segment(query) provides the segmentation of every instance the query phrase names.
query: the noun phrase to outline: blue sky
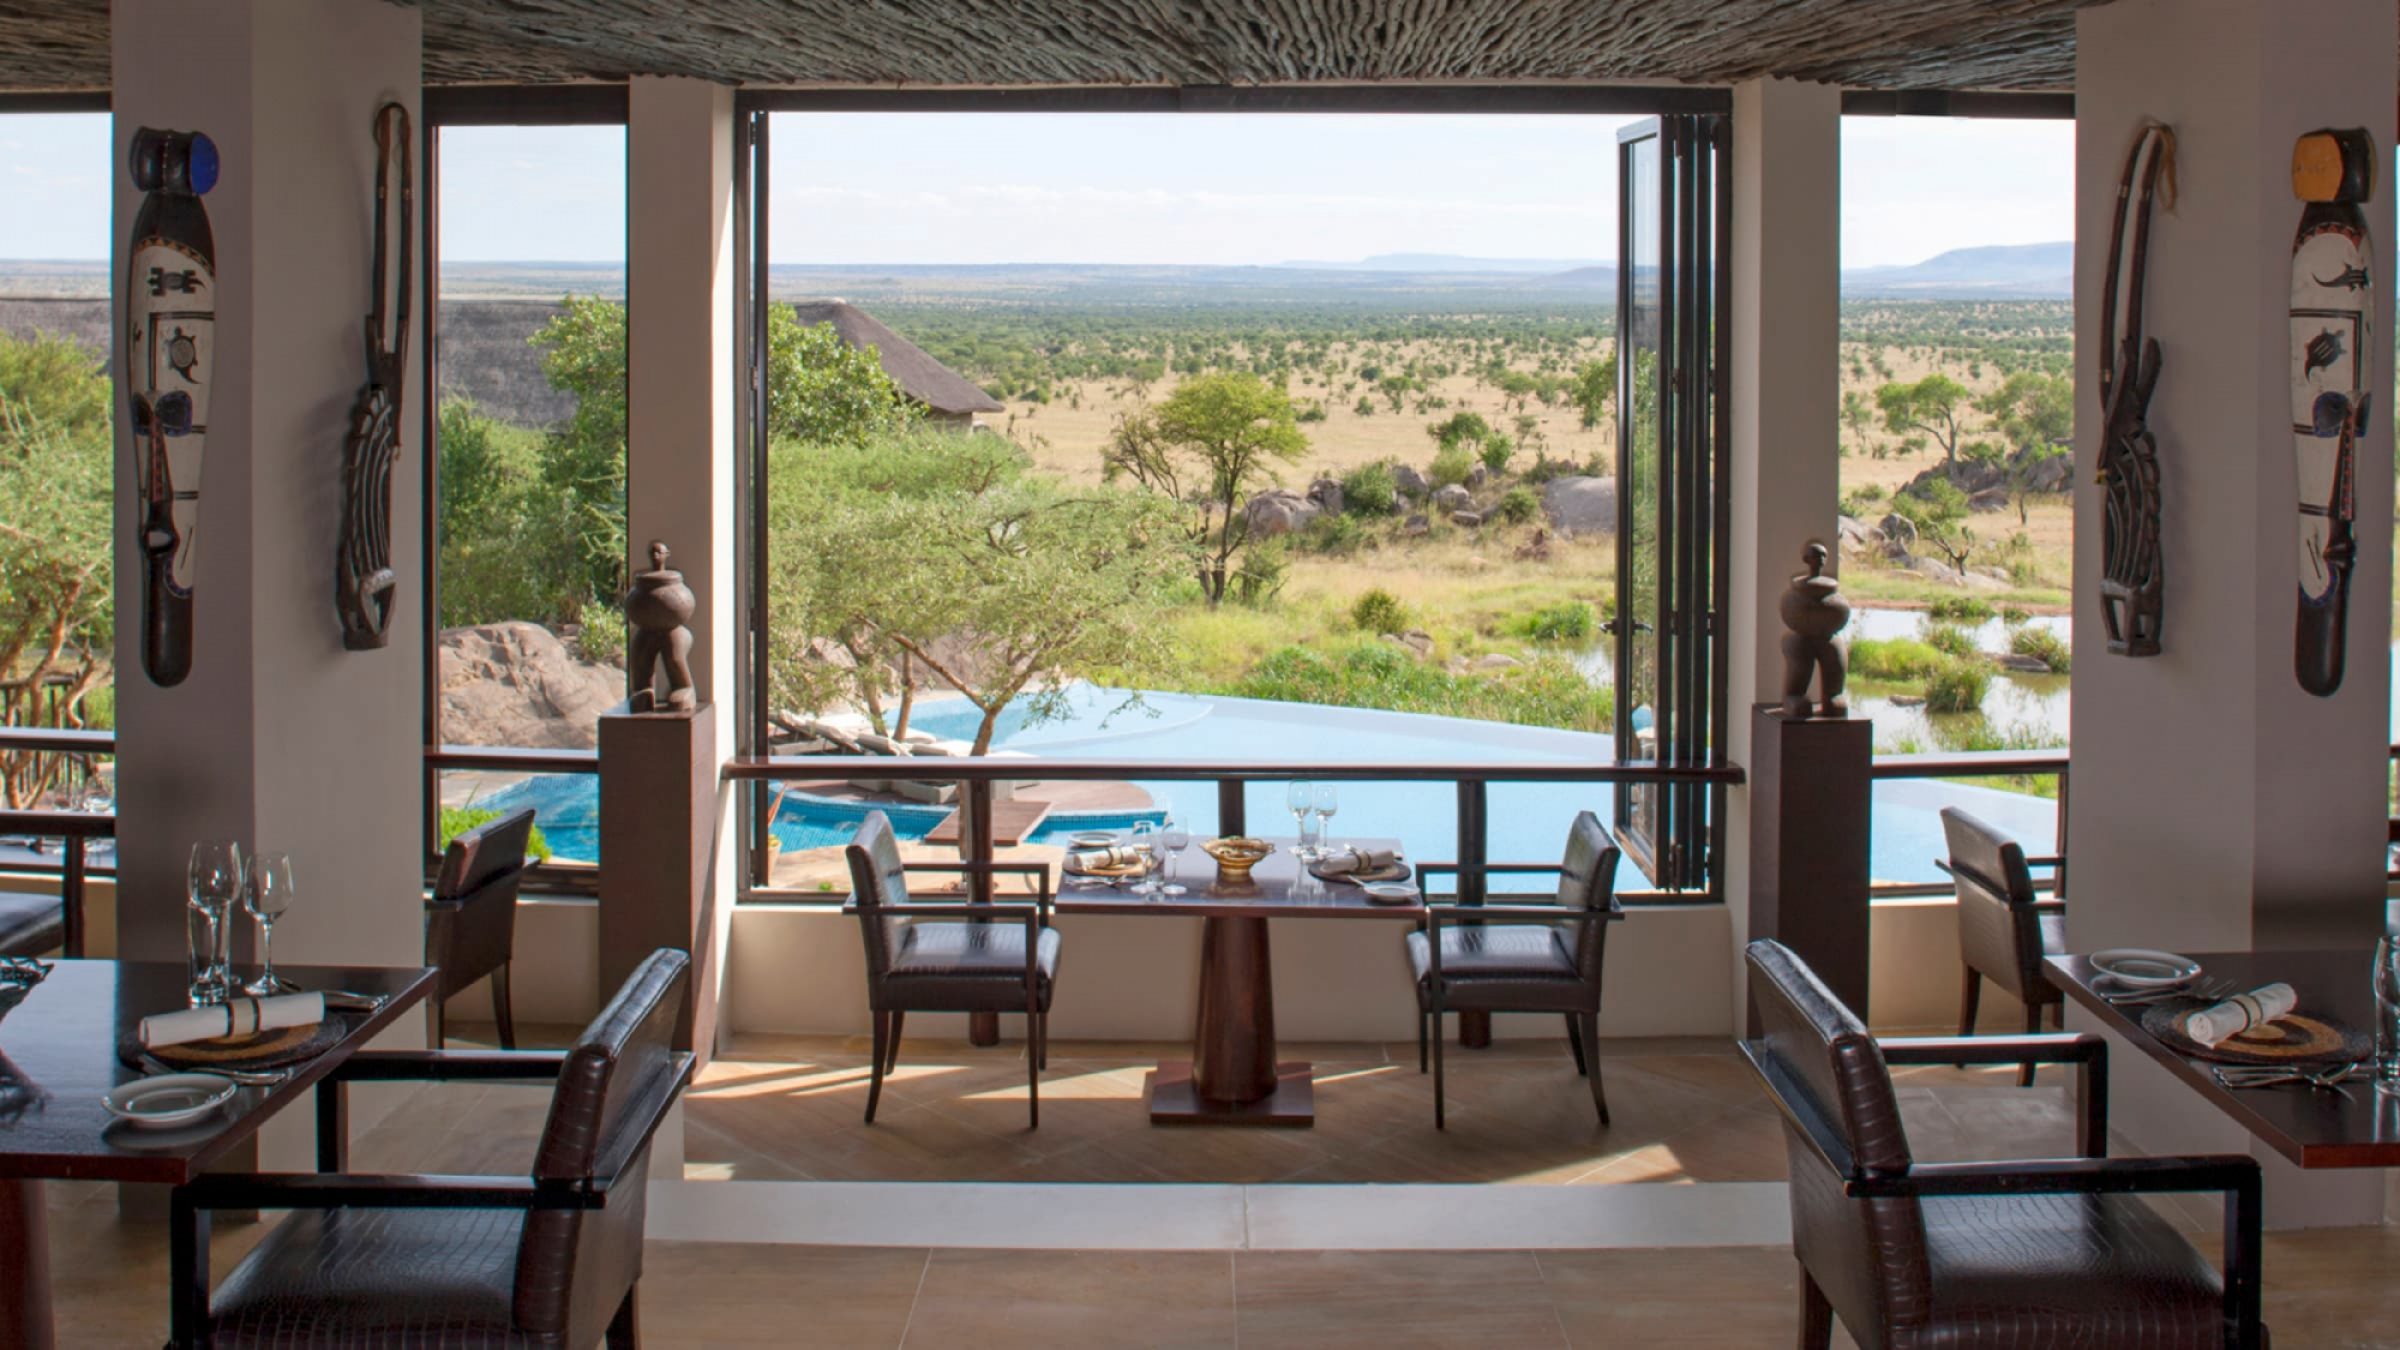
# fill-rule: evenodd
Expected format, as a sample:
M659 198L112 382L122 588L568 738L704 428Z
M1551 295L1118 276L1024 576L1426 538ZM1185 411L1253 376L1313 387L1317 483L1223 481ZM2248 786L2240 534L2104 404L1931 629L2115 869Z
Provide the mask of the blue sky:
M1573 116L1423 116L783 114L773 126L773 254L778 261L1267 263L1414 251L1554 259L1613 256L1616 119ZM1859 118L1843 126L1844 265L1910 263L1954 247L2067 239L2071 235L2073 129L2071 123ZM443 133L444 259L605 261L623 258L624 133L614 128L460 128ZM104 258L108 251L108 176L115 166L107 117L90 115L0 115L0 258Z

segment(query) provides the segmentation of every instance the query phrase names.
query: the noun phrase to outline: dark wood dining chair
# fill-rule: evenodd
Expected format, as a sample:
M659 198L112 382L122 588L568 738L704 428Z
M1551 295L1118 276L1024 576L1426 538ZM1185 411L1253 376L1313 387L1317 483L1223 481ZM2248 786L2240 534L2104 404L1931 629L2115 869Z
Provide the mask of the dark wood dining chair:
M1956 807L1940 811L1950 853L1944 867L1954 877L1963 979L1959 1036L1975 1035L1982 983L1988 979L2022 1003L2025 1033L2039 1032L2046 1009L2063 1018L2064 993L2042 976L2042 957L2065 952L2064 901L2040 898L2031 871L2033 865L2016 839ZM2031 1062L2019 1066L2019 1086L2031 1086L2036 1068Z
M2193 1350L2267 1345L2260 1319L2261 1178L2248 1155L2106 1158L2106 1042L2088 1033L1877 1041L1789 948L1762 938L1747 946L1751 999L1764 1034L1741 1047L1784 1118L1794 1253L1801 1267L1801 1350L1824 1350L1836 1317L1865 1350L1912 1350L2068 1346ZM2081 1074L2076 1158L1930 1164L1914 1159L1892 1085L1890 1065L1950 1064L1963 1058L1976 1063L2035 1061L2076 1064ZM2224 1276L2139 1195L2196 1192L2225 1196Z
M636 1346L650 1148L653 1134L689 1080L692 1056L671 1046L688 976L688 955L664 948L648 956L572 1046L563 1051L361 1051L319 1085L319 1174L211 1174L175 1191L171 1203L172 1345L235 1350L451 1346ZM345 1175L342 1085L363 1081L542 1081L556 1084L529 1176ZM211 1294L208 1261L212 1211L290 1210Z
M1610 1122L1603 1083L1598 1028L1603 989L1603 961L1608 924L1625 916L1614 889L1620 853L1593 812L1583 811L1573 820L1560 863L1487 863L1485 872L1557 874L1556 903L1510 904L1433 902L1430 877L1459 870L1457 863L1421 863L1416 870L1419 889L1427 898L1427 916L1405 939L1418 1005L1420 1073L1427 1070L1429 1047L1437 1130L1446 1126L1442 1020L1445 1013L1466 1011L1563 1014L1570 1050L1578 1072L1587 1078L1600 1125Z
M39 957L56 951L71 959L85 956L89 841L114 836L113 816L81 813L0 811L0 834L25 836L46 853L51 830L68 830L60 840L60 881L56 890L0 889L0 956Z
M431 1001L431 1043L438 1049L446 1042L446 1001L488 976L501 1047L516 1048L509 982L515 918L535 813L527 808L456 835L445 850L432 897L426 904L425 962L441 972Z
M1040 863L902 862L887 816L878 810L867 815L846 850L854 890L844 912L858 917L865 949L873 1060L864 1120L873 1124L884 1077L895 1068L907 1012L1025 1012L1030 1126L1039 1128L1039 1075L1046 1065L1047 1021L1062 948L1061 935L1049 925L1051 900L1048 866ZM972 874L978 871L1023 875L1036 879L1035 902L930 903L910 897L908 873Z

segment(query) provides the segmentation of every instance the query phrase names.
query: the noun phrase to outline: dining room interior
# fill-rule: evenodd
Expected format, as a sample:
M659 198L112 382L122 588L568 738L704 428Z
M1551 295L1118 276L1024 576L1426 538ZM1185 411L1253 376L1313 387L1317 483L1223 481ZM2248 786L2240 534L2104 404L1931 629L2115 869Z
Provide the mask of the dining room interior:
M33 365L0 348L1 484L100 500L99 567L2 572L0 686L0 1345L2228 1345L2399 1345L2400 988L2393 659L2392 240L2400 13L2388 0L1969 0L1362 4L733 0L28 0L0 6L0 215L59 199L25 125L54 124L99 198L90 266L0 246L0 338L38 355L84 319L100 468L73 480ZM1566 714L1334 700L1106 677L1191 634L1143 609L1164 584L1237 614L1257 503L1344 522L1345 462L1299 493L1225 454L1176 477L1177 388L1273 392L1225 437L1427 424L1467 409L1469 364L1382 389L1453 330L1402 324L1464 282L1416 273L1388 329L1212 374L1194 341L1083 369L1106 324L1041 336L1042 378L993 378L944 316L1069 284L1028 265L962 306L909 257L810 257L812 214L855 213L897 242L943 185L929 167L888 219L816 157L848 117L952 127L1083 123L1199 158L1204 123L1295 142L1337 123L1397 142L1540 121L1585 137L1580 162L1522 156L1530 175L1604 178L1572 295L1509 278L1459 311L1542 329L1506 447L1399 502L1352 568L1388 575L1555 560L1594 626ZM1968 514L1852 492L1857 459L1943 462L1914 403L1864 432L1862 313L1924 295L1859 289L1857 198L1931 213L1905 167L1862 182L1860 126L2048 128L2074 246L2023 369L2073 400L2031 455L1959 444L1950 461L2038 468L2063 571L2055 613L1996 615L2050 579L1959 523L2031 522L2025 478ZM1885 734L1929 716L1862 660L1866 595L2055 634L2061 744L1934 749ZM1532 688L1554 651L1502 655L1360 612L1336 661L1475 690ZM1941 336L1873 348L1877 373L1922 393L2017 300L1949 278ZM842 404L827 381L855 380L904 431L795 451L788 428ZM1117 397L1105 475L1037 480L1072 414ZM505 471L537 486L478 552L458 540ZM1606 479L1606 523L1577 542L1550 489ZM8 559L54 559L68 529L0 513ZM541 433L490 416L546 372ZM1978 363L1991 436L2032 423ZM1039 230L1133 190L1045 196ZM937 510L910 496L944 474L973 486ZM807 475L865 486L790 505ZM531 587L573 574L563 615ZM1075 624L1007 626L1047 603Z

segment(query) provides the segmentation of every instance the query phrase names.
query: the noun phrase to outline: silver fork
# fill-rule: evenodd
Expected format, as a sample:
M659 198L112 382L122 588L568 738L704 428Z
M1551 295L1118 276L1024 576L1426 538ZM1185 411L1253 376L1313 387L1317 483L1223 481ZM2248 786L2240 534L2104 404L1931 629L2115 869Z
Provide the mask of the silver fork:
M2213 1002L2239 991L2236 982L2228 980L2210 980L2173 989L2143 991L2120 996L2103 995L2115 1006L2141 1006L2180 999L2192 999Z
M2349 1092L2341 1085L2358 1071L2359 1064L2354 1062L2323 1070L2278 1069L2272 1066L2235 1066L2215 1068L2211 1074L2221 1086L2234 1090L2291 1085L2305 1085L2315 1089L2330 1090L2347 1097Z
M248 1087L277 1086L290 1077L290 1070L251 1071L215 1068L175 1066L145 1052L140 1057L145 1066L156 1072L169 1073L194 1073L222 1077L238 1085Z

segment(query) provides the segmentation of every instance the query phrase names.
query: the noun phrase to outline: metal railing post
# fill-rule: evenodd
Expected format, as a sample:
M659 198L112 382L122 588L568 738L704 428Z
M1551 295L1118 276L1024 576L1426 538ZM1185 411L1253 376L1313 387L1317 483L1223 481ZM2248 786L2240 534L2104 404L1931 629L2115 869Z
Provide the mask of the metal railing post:
M978 777L964 783L965 813L960 844L967 868L965 876L971 904L989 904L993 902L994 827L992 817L992 780ZM1000 1043L998 1013L983 1012L970 1015L969 1039L972 1046L987 1047Z
M1481 906L1488 896L1488 859L1487 786L1486 780L1461 777L1456 784L1457 813L1458 903L1467 906ZM1457 1012L1459 1042L1463 1048L1487 1048L1492 1038L1491 1014L1479 1011Z
M76 833L65 838L65 860L61 888L64 956L79 959L86 955L85 893L87 869L86 836Z
M1218 834L1225 836L1239 836L1248 834L1246 819L1246 780L1235 778L1220 778L1217 782L1217 800Z

